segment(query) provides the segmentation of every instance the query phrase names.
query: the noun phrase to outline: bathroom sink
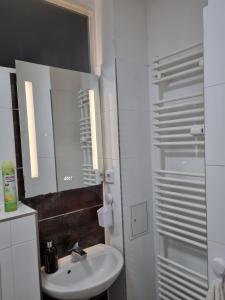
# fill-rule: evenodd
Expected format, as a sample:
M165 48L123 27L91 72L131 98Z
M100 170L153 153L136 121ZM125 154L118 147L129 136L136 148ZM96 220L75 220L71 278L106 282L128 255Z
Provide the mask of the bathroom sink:
M74 300L79 299L87 299L99 295L111 286L119 275L123 266L123 257L119 251L107 245L99 244L98 245L85 249L87 255L86 259L73 263L72 264L70 255L59 260L59 270L53 274L46 274L42 268L41 272L42 282L42 288L45 293L50 296L57 299L70 299Z

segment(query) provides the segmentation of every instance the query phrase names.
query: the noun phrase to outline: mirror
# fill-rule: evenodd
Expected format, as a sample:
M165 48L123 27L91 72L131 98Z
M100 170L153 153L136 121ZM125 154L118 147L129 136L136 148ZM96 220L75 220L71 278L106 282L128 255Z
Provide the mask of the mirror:
M102 146L100 104L98 82L98 78L92 74L88 74L75 71L40 65L20 61L16 61L17 84L20 116L21 137L26 197L33 197L38 195L62 191L96 185L101 183L102 163Z

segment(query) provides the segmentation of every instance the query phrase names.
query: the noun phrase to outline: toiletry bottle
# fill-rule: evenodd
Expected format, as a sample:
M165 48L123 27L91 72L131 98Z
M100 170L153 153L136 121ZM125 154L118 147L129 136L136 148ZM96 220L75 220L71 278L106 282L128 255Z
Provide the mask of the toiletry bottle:
M56 272L58 269L58 261L57 248L54 246L52 241L48 241L46 245L46 248L44 256L44 263L45 271L47 274L51 274Z
M3 189L4 197L4 202L5 212L11 212L17 210L17 195L16 186L15 169L13 161L3 161L2 166Z

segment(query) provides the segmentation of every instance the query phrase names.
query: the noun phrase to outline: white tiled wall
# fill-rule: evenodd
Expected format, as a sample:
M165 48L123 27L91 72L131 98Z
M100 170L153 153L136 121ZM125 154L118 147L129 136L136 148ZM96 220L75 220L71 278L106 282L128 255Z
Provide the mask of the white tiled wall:
M213 258L218 256L225 259L225 234L224 230L225 226L225 165L225 139L224 137L225 131L225 58L224 54L225 48L225 2L222 0L209 0L209 4L204 13L204 36L205 68L205 115L206 137L206 166L207 188L207 193L208 233L208 252L209 274L209 282L215 277L211 268L211 262Z
M205 115L206 137L206 160L208 165L225 165L225 123L224 119L225 113L225 84L215 85L217 86L205 87ZM206 60L206 66L207 64L207 58Z
M104 123L103 129L105 168L113 168L115 172L115 183L111 185L105 185L105 192L111 192L114 197L114 229L106 232L107 242L125 252L126 278L126 292L128 300L144 299L154 299L154 267L152 263L154 253L153 236L149 231L145 235L131 241L131 206L148 201L150 209L151 196L150 129L148 91L147 41L146 0L138 0L97 0L97 6L101 14L97 19L101 21L97 31L101 37L101 56L99 60L102 64L101 80L102 104ZM109 290L109 298L120 300L125 298L123 273L121 279ZM120 158L119 155L118 131L120 142ZM124 223L124 244L123 241L123 230L122 223ZM124 217L122 221L122 209ZM148 218L150 213L148 210Z
M207 166L207 196L208 221L208 239L213 242L222 243L225 245L225 234L224 230L225 226L225 219L224 215L225 209L225 166ZM225 252L224 255L225 257Z
M144 0L114 0L115 16L115 35L116 57L119 58L124 59L132 63L146 64L147 46L147 29L146 14L147 2Z
M154 235L152 223L152 208L151 173L150 118L148 81L149 83L147 60L147 10L146 1L142 0L123 1L115 0L115 21L117 79L119 130L121 173L122 198L124 229L124 239L126 270L127 300L134 300L139 299L146 300L155 298L154 239ZM132 230L131 225L132 221L131 208L142 203L147 203L148 230L145 234L139 235L136 239L132 239ZM146 209L136 222L140 223L145 222Z
M148 97L148 69L146 65L142 63L133 62L125 59L117 59L118 102L120 146L121 170L122 198L124 224L124 232L126 271L127 295L127 300L146 299L154 299L155 278L154 265L154 236L152 224L152 216L151 177L150 117ZM151 224L145 234L135 239L131 239L132 232L131 231L131 206L140 204L144 202L148 204L147 214ZM144 220L144 210L143 215L138 217L142 220L137 220L137 222Z
M209 0L209 7L205 9L204 16L205 20L204 27L205 34L204 41L205 63L205 85L206 87L218 84L225 83L225 58L224 54L225 50L225 40L223 37L225 33L224 30L224 22L225 2L222 0Z
M16 164L15 153L14 132L13 127L12 104L11 93L10 78L10 74L13 70L5 68L0 68L0 206L3 201L2 178L1 173L2 175L1 165L3 160L13 160Z

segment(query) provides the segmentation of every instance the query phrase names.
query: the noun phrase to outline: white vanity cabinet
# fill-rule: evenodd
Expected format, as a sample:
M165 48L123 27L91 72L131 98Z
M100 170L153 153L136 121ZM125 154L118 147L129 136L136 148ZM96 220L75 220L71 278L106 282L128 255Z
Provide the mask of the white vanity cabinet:
M8 249L4 249L0 250L0 274L1 272L0 279L0 299L3 300L10 300L15 299L14 295L13 276L12 254L12 253L10 248L6 248Z
M0 300L41 300L40 291L40 280L39 273L38 248L37 237L36 216L35 211L23 205L22 204L17 212L6 214L0 211Z

